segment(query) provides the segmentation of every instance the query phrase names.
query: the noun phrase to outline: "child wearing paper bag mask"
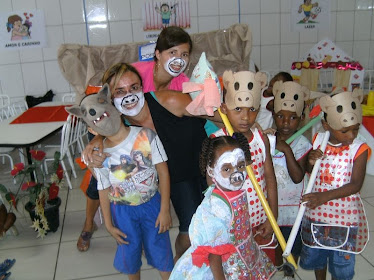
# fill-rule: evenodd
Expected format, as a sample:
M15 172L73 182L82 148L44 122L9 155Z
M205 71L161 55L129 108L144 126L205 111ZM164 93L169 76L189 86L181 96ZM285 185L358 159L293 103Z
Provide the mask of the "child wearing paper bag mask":
M302 268L315 271L316 279L326 279L327 265L333 279L354 279L355 255L363 251L369 239L368 224L363 205L359 192L362 186L365 177L367 161L371 154L371 150L367 144L357 138L359 128L362 122L362 110L361 105L363 94L361 89L354 89L353 92L343 92L330 96L324 96L319 99L319 105L325 114L321 124L325 130L330 132L329 140L324 155L319 149L324 133L317 133L313 140L313 150L309 153L307 165L309 172L314 165L317 159L321 159L320 165L312 191L302 197L302 202L307 206L303 219L301 231L303 246L300 257L300 264Z

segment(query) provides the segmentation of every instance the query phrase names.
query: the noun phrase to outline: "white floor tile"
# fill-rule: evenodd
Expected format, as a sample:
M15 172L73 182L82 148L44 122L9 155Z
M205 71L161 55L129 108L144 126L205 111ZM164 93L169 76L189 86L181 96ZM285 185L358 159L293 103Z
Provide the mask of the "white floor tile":
M0 251L1 259L9 258L12 259L12 258L16 259L16 263L14 265L11 269L11 275L10 280L24 280L28 279L49 280L54 279L55 270L56 266L56 262L58 254L59 243L55 243L53 244L47 244L39 246L27 247L20 248L14 249L15 248Z

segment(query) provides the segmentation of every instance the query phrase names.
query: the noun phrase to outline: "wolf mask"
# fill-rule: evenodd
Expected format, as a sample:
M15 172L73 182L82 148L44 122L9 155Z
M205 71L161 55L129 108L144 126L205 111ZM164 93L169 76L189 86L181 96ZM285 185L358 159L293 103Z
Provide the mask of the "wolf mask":
M120 114L117 110L112 104L111 95L110 90L108 84L105 84L97 94L91 94L84 97L81 101L79 105L75 105L70 107L65 107L66 111L78 117L81 117L87 124L90 127L96 132L101 135L106 136L112 136L116 134L119 130L121 125L121 119Z

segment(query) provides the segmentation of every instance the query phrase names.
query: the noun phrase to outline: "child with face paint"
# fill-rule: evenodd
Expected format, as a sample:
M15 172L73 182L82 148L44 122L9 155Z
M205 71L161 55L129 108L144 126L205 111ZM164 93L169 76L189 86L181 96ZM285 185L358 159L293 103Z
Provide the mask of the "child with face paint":
M221 106L221 111L226 115L230 122L234 131L243 133L246 137L248 141L252 159L251 166L254 171L257 180L268 201L270 207L276 220L278 211L277 205L278 201L277 196L276 181L270 151L270 145L267 136L262 134L257 128L253 128L260 105L261 91L266 85L267 74L260 72L254 73L250 71L244 71L233 73L230 71L223 72L224 96L224 102ZM251 222L257 242L262 245L270 248L264 250L272 260L275 261L275 253L274 249L277 244L272 244L273 230L249 177L244 184L244 188L247 192L251 216ZM224 127L209 137L215 137L229 134ZM274 138L272 135L268 137Z
M277 222L286 241L288 239L293 225L296 219L304 186L304 180L307 158L309 152L312 146L307 138L302 135L289 144L284 141L289 138L296 132L303 117L303 113L305 102L309 96L309 90L295 82L289 81L290 82L276 81L272 86L272 93L274 96L274 110L273 115L276 128L276 149L280 152L273 156L273 164L277 182L278 194L278 218ZM296 263L300 255L302 244L299 231L292 249L292 253ZM282 251L279 245L276 249L276 266L282 265Z
M162 279L168 279L173 266L173 258L168 230L171 226L170 205L170 179L166 161L168 160L165 150L157 134L148 128L124 126L119 113L111 103L111 93L106 83L98 93L87 96L77 105L67 107L67 111L77 116L82 117L89 127L99 134L105 136L104 151L112 155L104 161L102 168L94 168L98 184L100 203L104 218L106 228L116 241L118 245L114 261L114 267L119 271L128 275L129 279L140 279L141 258L143 248L148 263L160 271ZM125 171L131 162L126 159L141 156L143 161L148 158L149 164L130 172ZM116 168L120 163L124 168L120 169Z
M259 247L255 241L251 230L250 215L247 198L246 191L242 189L247 175L245 166L252 161L247 140L241 133L234 133L233 137L223 136L204 140L200 158L200 167L202 174L210 176L213 183L205 193L205 197L192 219L189 229L191 240L191 246L175 265L170 279L233 279L269 279L275 271L275 268L267 256Z
M184 73L185 68L186 69L189 62L189 57L192 50L192 41L188 33L183 30L181 27L171 26L162 30L157 40L155 51L154 62L137 62L132 64L138 71L141 76L143 83L143 88L145 88L146 92L167 89L179 91L182 91L182 83L190 80Z
M363 251L369 239L368 225L363 204L359 193L365 177L367 161L372 153L367 144L357 138L359 127L362 121L362 110L361 105L363 94L361 89L356 89L352 92L343 92L330 96L324 96L319 99L319 104L325 114L322 125L325 130L330 132L330 137L324 154L319 149L324 133L317 133L313 140L313 148L308 157L308 167L310 171L317 159L322 158L312 191L302 197L302 202L307 206L303 219L301 230L303 245L300 257L300 266L305 269L314 270L317 279L326 279L327 263L333 279L353 279L354 275L355 255Z

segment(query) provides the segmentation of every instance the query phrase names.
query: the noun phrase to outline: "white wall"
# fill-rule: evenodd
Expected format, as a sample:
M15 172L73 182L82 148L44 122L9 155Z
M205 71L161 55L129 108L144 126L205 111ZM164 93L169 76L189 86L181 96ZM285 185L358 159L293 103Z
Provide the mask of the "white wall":
M40 96L51 88L57 95L57 99L61 98L62 94L73 91L60 72L57 61L57 50L60 44L65 43L87 44L87 37L91 45L106 45L140 41L144 40L142 29L142 5L147 0L0 0L0 12L6 11L32 9L39 9L44 10L49 48L18 51L0 51L0 79L3 93L10 95L14 99L22 98L26 95ZM237 22L246 23L251 27L253 35L253 43L252 58L260 69L268 70L275 69L289 70L292 61L304 55L310 47L327 36L351 56L360 62L366 69L374 69L374 29L373 10L374 0L331 0L331 25L329 31L290 32L289 22L291 0L240 0L240 16L238 0L190 0L191 14L191 27L187 32L194 33L226 28ZM85 12L87 20L86 27Z

